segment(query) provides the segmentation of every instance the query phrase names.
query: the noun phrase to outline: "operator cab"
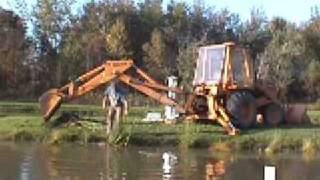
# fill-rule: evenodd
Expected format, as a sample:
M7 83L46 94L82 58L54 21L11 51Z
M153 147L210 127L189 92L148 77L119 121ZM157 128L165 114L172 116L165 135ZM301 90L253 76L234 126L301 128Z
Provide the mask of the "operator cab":
M249 88L253 88L254 77L253 72L253 65L252 61L248 52L245 48L238 47L233 43L224 43L224 44L205 46L199 48L194 80L192 84L196 86L203 85L208 85L206 86L216 85L214 86L221 85L228 89Z

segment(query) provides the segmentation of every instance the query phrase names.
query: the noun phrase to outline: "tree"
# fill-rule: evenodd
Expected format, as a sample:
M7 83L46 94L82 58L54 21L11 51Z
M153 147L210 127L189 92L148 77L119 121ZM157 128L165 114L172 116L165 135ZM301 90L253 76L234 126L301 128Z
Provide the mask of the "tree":
M72 22L72 15L71 11L73 6L74 0L38 0L33 10L32 14L33 18L32 18L34 33L34 39L37 45L39 55L39 59L48 64L44 66L45 70L43 75L49 79L49 82L55 82L55 85L60 85L63 77L62 75L63 59L59 58L58 54L64 41L64 33L67 28L69 28Z
M205 40L206 44L221 43L225 42L226 41L236 41L236 36L235 34L237 29L239 25L239 17L236 13L232 13L227 9L223 9L221 10L210 14L208 21L210 22L208 29L206 32L206 38Z
M144 29L146 28L150 34L152 30L157 27L158 29L162 24L163 26L163 17L162 4L162 0L145 0L144 3L139 3L140 13L139 12L141 20L145 23L146 27L144 27Z
M143 45L143 50L145 54L144 60L145 64L146 67L151 74L155 77L160 80L165 80L166 78L169 74L171 70L171 66L172 66L168 60L168 51L167 47L163 34L160 30L156 29L152 32L150 41Z
M111 55L114 59L118 59L127 58L133 53L130 50L130 42L128 36L128 32L126 28L126 26L123 19L119 18L118 18L115 23L115 24L112 25L109 32L106 37L106 45L107 49L111 54Z
M11 11L8 11L0 8L0 37L1 41L0 48L0 77L1 79L0 84L0 88L16 87L18 85L17 78L19 75L19 67L23 65L23 61L27 54L26 52L28 48L28 41L25 34L26 32L26 28L24 23L22 19Z
M199 43L194 42L189 44L188 45L188 46L179 50L179 54L177 58L178 64L178 68L179 76L181 79L181 85L183 86L185 90L190 91L192 90L192 84L194 76L194 72L196 67L197 51L197 44Z
M313 17L306 26L303 32L304 38L307 44L308 48L308 54L309 54L316 57L317 60L320 61L320 33L319 35L320 29L320 17L314 15Z
M284 29L274 32L272 40L268 45L263 53L261 57L261 63L259 67L258 76L259 79L262 79L272 84L275 84L280 91L281 98L288 99L289 86L294 82L297 81L301 84L301 78L305 69L309 62L309 60L305 58L306 48L305 42L301 33L297 30L295 26L289 25Z
M310 95L310 97L316 100L318 100L315 98L319 97L320 93L320 70L319 72L320 66L320 62L314 60L308 65L305 76L304 75L305 79L306 88L308 92Z
M106 42L105 37L106 37L108 28L111 26L111 19L110 11L112 11L112 4L96 3L91 3L86 4L83 8L83 14L75 19L71 26L65 30L64 35L64 42L61 47L62 49L62 58L65 59L64 69L70 70L70 75L66 74L69 79L83 72L87 71L100 64L104 62L107 57L106 48ZM75 63L78 66L74 66ZM65 71L64 73L69 73Z
M285 29L287 25L287 21L284 19L280 17L275 17L270 21L269 26L269 28L272 34L273 33L277 31L281 31L285 30Z
M200 1L194 1L193 7L191 11L189 13L190 19L189 17L190 27L190 36L192 36L192 39L198 41L203 37L208 27L208 21L206 17L206 11L211 11L211 9L206 9L205 6L204 2L202 0Z
M23 20L17 15L14 12L5 10L0 7L0 37L1 41L0 48L0 88L2 92L6 92L12 95L17 93L21 89L18 89L28 82L22 80L26 80L29 78L28 74L22 74L27 73L26 60L30 46L30 42L26 36L26 27ZM4 93L0 93L3 95Z
M251 11L251 15L249 20L243 23L242 22L241 28L240 26L238 30L239 38L239 42L249 47L254 60L259 60L258 55L264 51L266 47L269 43L272 38L272 36L269 32L268 27L268 22L265 13L261 9L257 9L253 8ZM257 64L259 63L258 61Z

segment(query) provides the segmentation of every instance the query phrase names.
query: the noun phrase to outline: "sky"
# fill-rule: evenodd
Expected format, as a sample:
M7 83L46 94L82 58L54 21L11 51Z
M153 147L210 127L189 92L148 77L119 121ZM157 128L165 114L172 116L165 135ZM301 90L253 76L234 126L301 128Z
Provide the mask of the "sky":
M250 17L250 11L253 7L262 9L270 20L273 16L279 16L283 17L288 20L293 22L300 23L309 19L311 14L311 8L318 4L320 7L320 0L203 0L206 5L214 6L216 9L227 8L234 13L238 13L243 21ZM12 9L10 6L10 0L0 0L0 6L8 9ZM178 2L183 1L191 4L199 1L195 0L175 0ZM80 6L87 0L76 0ZM163 0L165 5L171 0ZM35 0L27 0L27 2L35 2ZM144 1L140 0L138 1Z
M265 11L266 14L269 19L275 16L280 16L290 21L298 23L302 21L305 21L309 19L311 15L311 7L314 7L316 5L320 5L320 0L209 0L205 2L215 5L218 9L226 6L232 12L239 13L242 19L248 19L250 16L250 10L252 7L261 8Z
M320 6L320 0L202 0L208 5L213 6L217 9L228 8L231 12L239 14L242 20L247 20L250 16L250 11L253 7L258 8L263 10L269 19L276 16L280 16L290 21L298 23L306 21L310 18L311 14L311 8L316 5ZM194 0L185 0L185 2L192 3L198 1ZM170 0L164 0L164 2L170 2Z

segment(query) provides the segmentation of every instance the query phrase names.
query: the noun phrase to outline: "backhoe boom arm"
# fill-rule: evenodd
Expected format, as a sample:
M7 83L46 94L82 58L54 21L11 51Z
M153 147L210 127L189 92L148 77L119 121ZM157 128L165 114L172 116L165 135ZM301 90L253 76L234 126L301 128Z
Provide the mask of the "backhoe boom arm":
M108 61L102 65L90 71L79 77L75 80L67 84L59 89L51 89L44 93L39 99L41 112L44 118L47 122L51 118L63 102L72 101L70 100L76 99L110 82L115 79L119 79L119 80L144 94L163 104L168 105L175 107L177 111L183 113L185 112L184 108L172 99L169 98L164 94L158 91L172 91L178 93L183 93L181 89L168 87L159 83L133 64L133 60L122 60L118 61ZM133 77L128 74L128 69L135 69L136 74L140 76L142 80Z

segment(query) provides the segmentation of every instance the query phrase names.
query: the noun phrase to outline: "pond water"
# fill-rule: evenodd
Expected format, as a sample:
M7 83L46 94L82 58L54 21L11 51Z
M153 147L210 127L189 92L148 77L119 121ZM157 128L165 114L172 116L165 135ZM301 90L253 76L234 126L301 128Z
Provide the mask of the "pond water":
M119 179L123 180L142 179L148 180L169 179L212 179L251 180L264 179L264 165L272 165L276 167L276 172L277 180L316 180L320 179L320 157L314 157L312 160L303 158L302 154L283 154L270 158L260 155L256 155L251 153L243 154L226 153L222 154L205 149L189 150L181 150L177 148L166 147L156 148L137 147L119 148L114 148L103 145L92 145L82 146L74 144L61 145L61 146L44 145L33 143L0 143L0 180L7 180L15 179L20 180L71 179L81 180L83 179L114 180Z

